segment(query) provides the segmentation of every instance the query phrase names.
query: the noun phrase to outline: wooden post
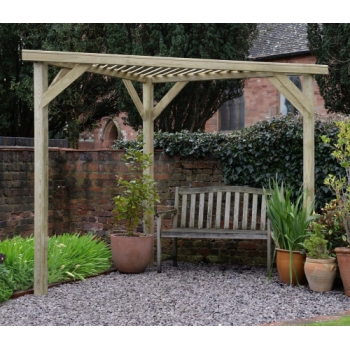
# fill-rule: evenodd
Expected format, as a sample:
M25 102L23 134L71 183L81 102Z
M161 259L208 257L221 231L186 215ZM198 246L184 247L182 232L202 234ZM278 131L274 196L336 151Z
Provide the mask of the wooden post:
M303 81L303 93L306 98L311 106L311 113L305 113L303 116L303 188L307 191L307 195L305 204L308 209L315 198L315 153L314 130L314 76L309 74L304 76Z
M35 163L34 172L35 176L34 187L34 211L35 215L34 220L34 295L42 295L47 294L48 286L48 106L42 107L43 95L47 90L48 86L48 68L46 63L34 63L34 132L35 140L34 155Z
M146 83L143 84L143 106L144 110L143 119L143 129L144 153L152 153L153 155L154 149L153 143L154 141L154 124L152 118L152 114L154 99L154 86L151 80L147 79ZM154 223L153 219L154 215L153 213L148 219L150 221L150 225L149 230L144 226L145 233L149 233L154 234ZM150 175L153 180L154 176L154 166L153 166L145 170L145 173Z

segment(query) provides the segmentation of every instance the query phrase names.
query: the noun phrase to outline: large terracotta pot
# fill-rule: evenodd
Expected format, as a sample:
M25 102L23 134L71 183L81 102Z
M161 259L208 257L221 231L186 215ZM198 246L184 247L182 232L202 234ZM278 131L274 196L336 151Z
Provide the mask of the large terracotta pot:
M151 260L153 254L154 248L154 239L152 235L146 236L134 237L122 236L115 234L111 234L111 246L112 256L113 262L118 271L122 273L141 273L145 271Z
M335 248L339 270L345 293L348 296L350 296L350 248L344 247Z
M302 284L306 284L306 278L304 270L304 264L306 256L299 251L293 251L292 262L293 263L292 268L292 281L290 281L290 254L289 250L287 250L276 248L277 253L276 260L277 269L281 282L296 285L297 283Z
M313 259L307 257L305 262L304 269L305 273L310 289L317 292L326 292L332 290L333 284L336 276L337 266L334 258L324 259Z

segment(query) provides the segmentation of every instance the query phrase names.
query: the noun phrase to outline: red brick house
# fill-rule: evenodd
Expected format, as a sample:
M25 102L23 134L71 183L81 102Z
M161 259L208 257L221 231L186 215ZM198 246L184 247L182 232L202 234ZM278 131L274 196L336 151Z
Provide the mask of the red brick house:
M211 132L238 130L254 124L258 121L275 116L295 112L293 107L266 78L252 78L245 81L244 95L240 98L225 103L206 124L206 131ZM259 34L250 52L249 59L266 62L298 63L315 64L316 58L309 53L308 45L306 23L258 23ZM110 148L116 138L121 137L125 139L134 139L137 134L133 129L123 124L121 115L112 118L108 117L102 118L99 126L90 133L84 133L79 144L79 148L92 149ZM323 99L320 95L318 87L315 82L315 112L320 115L326 115ZM302 77L289 77L298 86L302 90Z

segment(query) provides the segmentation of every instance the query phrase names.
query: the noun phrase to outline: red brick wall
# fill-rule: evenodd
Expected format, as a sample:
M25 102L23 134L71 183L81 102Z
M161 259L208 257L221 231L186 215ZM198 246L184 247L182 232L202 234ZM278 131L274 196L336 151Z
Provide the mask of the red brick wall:
M118 192L116 175L132 178L132 174L127 174L128 170L121 160L124 152L119 150L84 151L68 149L57 149L51 148L49 154L49 235L67 232L83 232L92 231L101 236L106 236L117 228L118 224L112 214L113 206L113 198ZM15 235L29 236L34 231L34 153L32 148L17 148L0 148L0 239L10 238ZM155 151L155 176L161 200L161 206L172 206L174 202L174 187L179 186L191 186L198 187L223 184L223 179L217 162L209 157L204 160L164 156L160 151ZM179 258L183 260L232 263L251 263L262 264L266 263L266 242L252 241L199 241L185 240L179 244ZM169 256L172 240L164 240L164 254ZM171 220L167 220L165 226L170 225Z

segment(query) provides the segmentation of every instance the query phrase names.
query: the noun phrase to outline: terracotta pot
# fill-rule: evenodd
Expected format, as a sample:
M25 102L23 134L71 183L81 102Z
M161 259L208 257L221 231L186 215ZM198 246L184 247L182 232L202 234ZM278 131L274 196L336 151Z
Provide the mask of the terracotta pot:
M313 259L307 257L305 262L304 269L305 273L310 289L317 292L326 292L332 290L334 280L336 276L337 266L334 258L324 259Z
M153 254L154 248L154 239L152 235L146 236L134 237L122 236L115 234L111 234L111 246L112 256L113 262L118 271L122 273L141 273L145 271L151 260Z
M337 257L337 261L339 269L340 275L343 285L346 296L350 296L350 248L344 247L339 247L334 249Z
M292 281L290 281L290 252L287 250L276 248L277 253L276 262L278 272L281 282L296 285L297 283L302 284L306 284L306 278L304 270L304 264L306 256L299 251L293 251L292 261L293 265L292 270Z

